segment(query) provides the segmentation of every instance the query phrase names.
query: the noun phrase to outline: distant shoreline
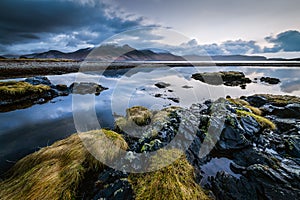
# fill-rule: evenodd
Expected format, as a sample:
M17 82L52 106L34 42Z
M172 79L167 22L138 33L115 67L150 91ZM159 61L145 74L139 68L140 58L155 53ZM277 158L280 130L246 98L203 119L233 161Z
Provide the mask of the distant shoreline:
M231 66L252 67L300 67L300 61L232 61L193 61L189 62L181 61L128 61L112 62L113 63L106 62L84 62L69 60L45 59L38 59L34 60L30 59L4 59L0 61L0 79L24 77L42 75L60 75L62 74L79 72L82 65L86 66L84 71L95 71L103 69L108 70L112 70L125 69L139 67L179 67L190 66L201 67L210 66L227 67ZM109 65L109 68L106 67Z

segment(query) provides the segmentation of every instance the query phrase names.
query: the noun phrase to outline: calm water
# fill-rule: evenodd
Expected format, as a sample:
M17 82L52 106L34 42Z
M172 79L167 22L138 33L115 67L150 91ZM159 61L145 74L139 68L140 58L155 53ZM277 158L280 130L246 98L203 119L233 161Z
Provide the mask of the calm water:
M201 102L207 99L214 99L228 95L235 97L261 93L284 94L295 95L300 96L300 68L274 67L200 67L196 68L190 67L185 67L167 68L156 69L153 68L110 71L106 72L102 76L97 73L83 77L89 80L99 79L99 83L104 86L109 88L109 90L104 91L98 96L91 96L87 95L60 97L54 99L50 102L40 105L36 105L26 109L4 113L0 113L0 175L4 171L16 161L24 156L45 146L50 145L55 141L64 138L68 136L76 131L73 119L72 111L75 110L84 113L89 109L95 109L99 123L104 128L113 128L114 115L124 115L126 108L136 105L140 105L145 106L153 110L158 110L168 106L173 105L184 107L188 107L195 102ZM223 71L230 71L228 70L241 71L247 76L252 79L267 76L280 78L281 83L277 85L271 85L260 83L252 83L247 86L246 90L242 90L240 87L212 86L190 78L193 73L200 72ZM69 85L76 80L77 76L83 74L77 73L47 77L55 84L65 84ZM171 84L168 88L160 89L153 85L160 81ZM180 103L176 103L167 98L180 98ZM161 94L161 98L156 98L154 94ZM72 100L75 97L77 100L75 104ZM181 86L188 86L191 88L184 88ZM91 103L90 96L94 100Z

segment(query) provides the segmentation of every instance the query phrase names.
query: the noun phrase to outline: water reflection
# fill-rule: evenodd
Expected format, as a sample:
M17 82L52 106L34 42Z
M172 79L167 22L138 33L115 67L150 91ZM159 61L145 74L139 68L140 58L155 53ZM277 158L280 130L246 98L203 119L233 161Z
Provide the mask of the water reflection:
M245 96L260 93L287 94L300 95L300 68L248 67L182 67L172 68L167 67L158 69L156 68L144 69L138 68L122 70L108 70L102 75L95 73L88 75L93 79L98 79L100 84L110 89L105 91L98 96L93 96L95 104L91 105L86 96L81 96L82 102L74 107L72 107L72 96L54 98L51 102L45 104L33 106L29 108L0 114L0 172L9 165L6 160L16 160L27 154L36 150L40 147L52 144L56 140L61 139L75 132L75 128L72 113L72 109L77 109L83 113L88 109L95 109L97 117L102 127L109 128L113 127L114 119L114 115L124 115L126 108L137 105L141 105L153 109L160 109L172 105L184 107L189 107L192 103L206 100L207 99L215 99L229 95L233 97ZM282 82L277 85L270 85L260 82L248 84L246 90L243 90L239 87L215 86L209 85L190 78L192 74L198 72L212 72L214 71L242 71L251 79L267 76L279 78ZM48 76L53 84L64 84L69 85L75 81L78 73L73 73L64 75ZM161 81L171 84L166 88L158 88L153 85ZM179 98L179 103L167 98ZM190 86L186 88L182 86Z

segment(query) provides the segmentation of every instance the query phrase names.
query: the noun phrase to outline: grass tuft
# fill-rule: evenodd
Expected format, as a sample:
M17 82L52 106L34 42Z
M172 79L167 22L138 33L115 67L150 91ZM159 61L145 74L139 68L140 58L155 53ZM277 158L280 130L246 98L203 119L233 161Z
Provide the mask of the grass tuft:
M0 196L2 200L21 199L27 200L38 199L72 199L76 198L77 189L87 173L94 171L99 171L104 168L104 165L94 158L85 147L81 139L77 133L65 139L57 142L52 145L44 148L18 161L8 173L9 178L1 182L0 183ZM104 130L85 132L79 134L83 135L88 134L97 135L101 135L100 132L105 135L113 141L122 143L123 147L127 146L123 138L115 132Z
M156 171L148 173L140 174L132 174L128 177L131 183L137 200L146 199L158 200L181 199L209 199L202 188L195 181L194 168L189 164L185 156L181 154L179 150L159 150L157 155L153 156L152 160L151 165L158 165L162 164L166 160L173 156L181 156L173 164Z
M241 110L236 110L238 115L245 116L250 116L254 118L260 125L261 127L266 128L271 128L269 129L274 130L276 129L276 125L273 122L266 118L255 114L253 113Z

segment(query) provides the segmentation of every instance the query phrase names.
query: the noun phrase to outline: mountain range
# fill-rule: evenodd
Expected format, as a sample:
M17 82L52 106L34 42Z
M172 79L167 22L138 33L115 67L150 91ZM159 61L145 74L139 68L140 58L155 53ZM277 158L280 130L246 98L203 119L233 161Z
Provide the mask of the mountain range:
M268 59L263 56L257 56L235 55L229 55L205 56L194 55L178 56L166 51L156 51L152 49L146 49L140 50L133 48L128 45L119 46L115 45L105 45L95 48L90 48L80 49L76 51L72 52L66 53L56 50L51 50L46 52L29 54L19 56L19 58L36 59L67 59L79 61L85 60L87 58L92 60L109 61L172 61L300 61L300 58L291 59L277 58ZM7 58L12 56L1 56L3 60L3 58Z

